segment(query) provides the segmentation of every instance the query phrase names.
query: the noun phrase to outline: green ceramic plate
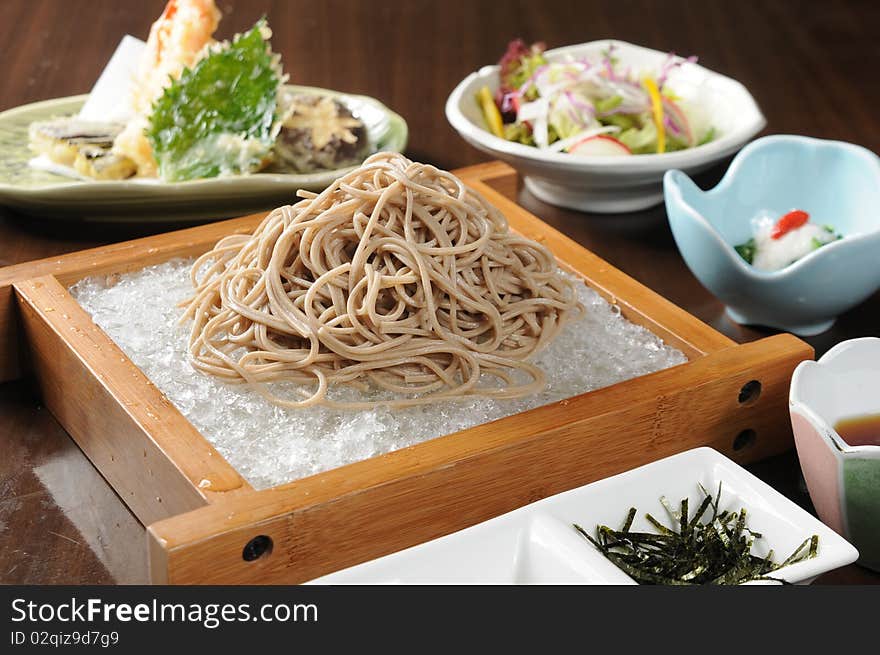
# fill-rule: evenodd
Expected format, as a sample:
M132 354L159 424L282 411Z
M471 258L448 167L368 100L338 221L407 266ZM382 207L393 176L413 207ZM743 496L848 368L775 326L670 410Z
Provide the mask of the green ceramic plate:
M29 104L0 113L0 204L31 215L82 220L138 222L145 221L188 221L221 218L270 209L296 200L295 194L298 189L320 191L352 168L305 174L258 174L169 183L154 180L82 181L33 169L27 163L34 155L28 148L28 127L31 121L76 114L88 96L80 95ZM291 86L291 90L328 94L338 98L364 121L374 150L403 152L407 144L408 128L404 119L373 98L309 87Z

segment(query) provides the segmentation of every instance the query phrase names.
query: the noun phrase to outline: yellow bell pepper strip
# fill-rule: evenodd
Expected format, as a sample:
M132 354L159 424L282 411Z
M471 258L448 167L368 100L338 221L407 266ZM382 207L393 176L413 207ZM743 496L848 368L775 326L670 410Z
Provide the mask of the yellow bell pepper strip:
M645 77L643 83L650 97L652 108L653 119L657 130L657 153L665 153L665 128L663 118L663 105L659 90L653 78L649 77Z
M477 94L477 99L482 111L485 120L491 132L496 136L503 138L504 136L502 116L498 108L488 87L484 85Z

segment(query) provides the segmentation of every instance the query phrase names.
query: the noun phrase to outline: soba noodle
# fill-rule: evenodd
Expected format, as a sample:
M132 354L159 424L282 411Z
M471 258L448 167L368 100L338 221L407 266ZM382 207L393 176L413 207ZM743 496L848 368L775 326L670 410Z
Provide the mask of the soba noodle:
M274 403L288 408L319 404L355 408L383 405L400 407L477 394L501 398L519 397L540 391L546 382L541 369L525 360L553 339L565 321L583 311L572 282L560 274L552 254L541 245L510 232L502 214L452 174L393 153L379 153L317 195L301 192L302 201L272 211L252 235L229 235L196 262L191 272L196 295L187 303L185 316L193 320L189 343L192 362L197 369L227 381L250 383ZM328 397L328 388L343 384L356 385L378 399L342 402ZM265 385L279 380L297 383L293 397L281 397Z

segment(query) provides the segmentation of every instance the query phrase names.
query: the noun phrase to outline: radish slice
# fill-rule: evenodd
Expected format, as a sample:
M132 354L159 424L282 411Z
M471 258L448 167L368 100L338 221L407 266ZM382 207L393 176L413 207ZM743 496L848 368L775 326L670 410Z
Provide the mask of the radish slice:
M632 153L628 147L618 140L612 137L604 135L598 135L587 138L571 147L568 151L571 154L581 156L616 156L631 155Z
M547 150L557 152L566 150L578 143L590 137L602 134L616 133L620 131L620 128L616 126L602 126L600 127L588 129L566 138L558 140L547 147Z

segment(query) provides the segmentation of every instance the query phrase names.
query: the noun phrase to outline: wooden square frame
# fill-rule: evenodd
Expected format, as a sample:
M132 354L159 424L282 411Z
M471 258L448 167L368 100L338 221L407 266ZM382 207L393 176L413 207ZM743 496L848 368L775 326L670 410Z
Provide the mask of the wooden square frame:
M793 446L786 401L791 373L800 361L814 358L811 346L791 335L781 334L740 346L526 212L501 190L515 188L515 172L503 163L494 162L454 172L503 211L515 231L546 244L562 264L617 306L630 321L642 325L688 356L688 363L265 490L255 491L102 331L66 290L83 277L128 272L177 257L192 257L207 251L223 235L253 231L264 213L0 269L0 381L32 374L48 407L148 531L151 580L158 583L297 583L459 530L528 503L696 446L710 445L743 464L779 453ZM751 380L761 383L759 396L740 393Z

